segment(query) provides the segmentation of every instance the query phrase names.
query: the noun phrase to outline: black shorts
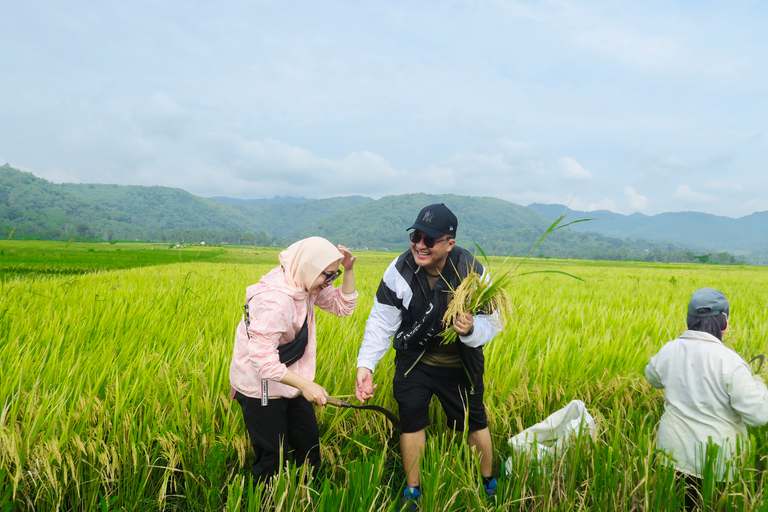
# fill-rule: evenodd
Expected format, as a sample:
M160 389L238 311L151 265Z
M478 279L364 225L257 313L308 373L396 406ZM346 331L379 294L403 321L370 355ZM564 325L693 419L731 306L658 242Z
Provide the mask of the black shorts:
M448 427L462 432L464 428L465 410L468 410L468 427L470 431L482 430L487 427L487 419L483 401L483 389L474 388L474 394L470 394L470 382L463 368L449 368L433 366L418 362L405 377L397 371L393 380L394 397L398 403L403 433L412 433L420 431L430 425L429 407L432 396L437 396L446 414Z

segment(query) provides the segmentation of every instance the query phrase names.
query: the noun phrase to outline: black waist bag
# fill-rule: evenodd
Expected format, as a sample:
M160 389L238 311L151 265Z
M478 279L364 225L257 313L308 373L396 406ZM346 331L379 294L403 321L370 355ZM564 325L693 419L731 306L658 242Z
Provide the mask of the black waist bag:
M308 315L302 327L294 340L288 343L278 347L279 361L287 366L291 365L300 359L304 355L308 341ZM244 304L243 308L245 312L245 316L246 334L250 340L250 334L248 331L250 323L249 318L249 311L248 304Z
M306 319L296 338L293 341L278 347L280 362L287 366L291 365L300 359L304 355L308 341L308 319Z

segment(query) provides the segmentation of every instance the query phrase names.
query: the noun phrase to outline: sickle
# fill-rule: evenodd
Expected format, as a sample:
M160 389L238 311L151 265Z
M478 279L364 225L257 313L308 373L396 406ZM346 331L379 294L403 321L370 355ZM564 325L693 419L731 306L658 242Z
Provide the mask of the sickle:
M355 405L334 397L327 397L327 404L338 407L372 410L382 413L392 424L395 429L400 430L401 427L399 419L394 413L382 407L374 405Z
M760 354L751 359L748 364L750 364L756 360L759 360L759 364L757 369L754 373L759 373L763 365L765 359L765 355L761 354Z

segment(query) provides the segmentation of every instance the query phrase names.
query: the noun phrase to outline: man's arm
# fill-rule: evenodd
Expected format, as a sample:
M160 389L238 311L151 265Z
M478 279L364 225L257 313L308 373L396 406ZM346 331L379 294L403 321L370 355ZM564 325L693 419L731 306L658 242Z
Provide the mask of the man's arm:
M359 351L357 363L357 373L355 383L355 393L360 403L372 397L377 386L373 384L373 372L377 364L389 349L391 337L395 334L400 325L402 317L400 310L392 306L384 305L374 298L374 304L366 324L364 338Z
M373 372L378 362L386 353L390 346L392 337L400 326L402 319L402 314L400 310L393 306L381 304L376 297L367 321L363 340L358 354L357 367L364 367Z
M406 307L410 300L412 293L396 266L399 259L390 264L386 271L377 291L372 308L367 321L364 337L358 354L357 365L358 370L355 385L356 396L362 402L371 397L376 387L373 383L372 374L377 364L386 353L391 343L391 339L400 327L402 320L402 307Z

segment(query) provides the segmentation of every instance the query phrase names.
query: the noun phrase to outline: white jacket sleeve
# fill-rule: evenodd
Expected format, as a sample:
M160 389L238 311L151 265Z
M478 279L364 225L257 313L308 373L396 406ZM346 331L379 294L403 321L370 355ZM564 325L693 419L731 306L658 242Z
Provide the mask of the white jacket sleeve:
M386 353L390 346L392 338L400 326L402 319L402 313L398 308L382 304L375 298L374 303L367 321L363 341L360 348L357 361L357 367L365 367L374 372L377 364Z
M501 319L498 311L494 311L493 314L479 314L475 315L473 325L474 329L471 335L465 336L459 336L459 340L466 345L473 348L481 347L491 341L501 330ZM484 269L481 279L489 283L491 277L487 269Z
M646 365L644 373L647 380L653 388L659 389L663 389L665 387L662 381L662 379L656 367L656 363L658 358L659 358L659 354L652 357L647 365Z
M768 389L764 383L756 379L746 363L738 366L727 379L726 384L731 406L742 418L745 424L754 427L765 425L768 421Z
M501 322L499 314L496 310L492 315L481 314L475 315L473 325L474 329L471 335L465 336L459 336L460 341L466 345L473 348L481 347L492 340L501 330Z

